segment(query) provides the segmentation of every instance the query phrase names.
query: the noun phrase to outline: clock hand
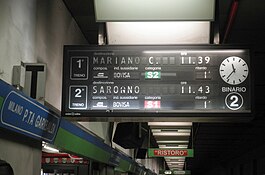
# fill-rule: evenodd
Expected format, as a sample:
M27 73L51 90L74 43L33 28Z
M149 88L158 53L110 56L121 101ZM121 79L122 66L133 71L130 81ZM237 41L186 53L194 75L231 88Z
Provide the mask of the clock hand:
M228 80L230 76L234 73L235 73L234 70L227 76L226 80L227 78Z
M233 64L232 65L233 72L235 72L236 69L235 68Z
M230 79L229 78L233 73L235 73L235 69L236 70L233 64L232 65L232 69L233 69L231 73L228 75L226 79Z

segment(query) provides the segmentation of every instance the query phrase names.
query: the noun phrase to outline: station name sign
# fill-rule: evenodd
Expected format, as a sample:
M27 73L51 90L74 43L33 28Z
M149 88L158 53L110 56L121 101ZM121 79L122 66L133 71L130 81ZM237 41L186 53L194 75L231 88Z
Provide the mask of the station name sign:
M148 118L152 117L158 120L162 117L176 117L180 116L191 117L206 117L210 115L214 119L215 114L223 116L234 116L238 113L240 117L251 114L251 95L250 50L236 47L212 46L65 46L64 51L63 85L62 106L62 115L66 117L77 118L85 120L121 117L144 117Z
M59 127L60 120L60 116L59 116L52 112L47 108L33 99L26 96L22 93L10 85L1 80L0 81L0 89L1 87L0 96L0 126L13 131L20 133L38 140L42 140L51 143L53 143Z

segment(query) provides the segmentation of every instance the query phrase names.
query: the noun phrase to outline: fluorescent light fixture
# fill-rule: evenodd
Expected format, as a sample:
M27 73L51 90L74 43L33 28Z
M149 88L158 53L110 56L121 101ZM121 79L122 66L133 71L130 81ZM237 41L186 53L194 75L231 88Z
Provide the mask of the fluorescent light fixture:
M188 145L186 144L161 144L163 145L159 144L159 146L165 147L172 146L183 146L188 147Z
M176 167L180 168L184 166L184 164L182 165L175 164L169 163L167 163L168 166L172 168L172 167Z
M159 44L163 45L174 44L209 44L210 38L210 22L205 21L201 22L187 21L171 22L106 22L107 29L108 45L126 45L149 44Z
M176 162L185 162L185 157L184 159L178 158L165 158L166 161L170 161L171 163L171 161Z
M59 153L59 150L53 147L51 147L53 146L43 141L42 144L43 149L44 149L48 152L55 153Z
M170 161L170 163L176 165L176 164L179 165L184 165L186 163L184 162L174 162ZM169 163L169 162L168 161L168 163Z
M185 149L189 147L185 146L172 146L160 147L159 145L159 148L163 148L174 149Z
M157 132L173 132L173 131L181 133L190 133L191 131L191 129L175 129L171 128L173 129L152 129L150 130L154 133Z
M184 169L182 168L177 168L175 169L174 170L180 171Z
M185 167L183 165L179 166L181 165L168 165L170 169L177 169L175 168L183 169Z
M178 146L171 146L163 145L159 145L159 148L166 148L171 149L175 149L188 148L188 145Z
M173 164L176 165L181 165L179 166L186 164L183 162L170 162L172 161L168 162L173 165Z
M165 157L165 159L171 159L169 160L173 159L182 160L182 159L185 160L185 157Z
M59 150L55 148L53 148L47 145L43 145L45 146L43 148L54 153L59 153Z
M187 140L157 140L157 143L189 143L189 141Z
M215 0L143 0L98 0L94 0L94 3L96 20L100 22L115 21L174 21L178 20L185 21L212 21L214 20Z
M153 133L153 136L190 136L190 133L186 133L172 132L161 132L159 133Z
M188 51L184 50L157 50L151 51L153 50L147 50L142 53L150 54L154 54L155 52L155 54L159 53L163 54L164 53L176 53L176 54L188 52L189 53L195 53L193 52L198 53L243 53L246 51L238 49L237 50L233 49L229 49L225 50L186 50Z
M167 169L164 173L165 175L172 174L172 172L171 171L167 171Z
M148 122L148 125L151 126L192 126L192 122Z

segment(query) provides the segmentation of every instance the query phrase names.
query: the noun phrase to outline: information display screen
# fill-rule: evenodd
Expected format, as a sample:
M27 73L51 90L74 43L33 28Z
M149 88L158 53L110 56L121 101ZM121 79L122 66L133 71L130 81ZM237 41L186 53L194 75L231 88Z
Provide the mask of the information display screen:
M248 117L251 112L251 84L250 61L250 50L238 47L216 46L65 46L64 51L63 87L62 104L62 115L66 117L90 118L127 117L135 117L156 118L161 121L166 117L196 117L235 116L242 117L245 113Z

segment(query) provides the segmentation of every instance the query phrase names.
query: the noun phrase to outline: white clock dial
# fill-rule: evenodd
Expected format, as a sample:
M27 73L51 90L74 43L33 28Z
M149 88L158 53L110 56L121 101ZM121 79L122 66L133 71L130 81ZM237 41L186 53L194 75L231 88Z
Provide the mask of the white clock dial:
M221 64L219 70L220 75L223 80L227 83L233 85L237 85L245 81L248 76L249 69L247 64L242 58L234 56L233 56L226 58Z

